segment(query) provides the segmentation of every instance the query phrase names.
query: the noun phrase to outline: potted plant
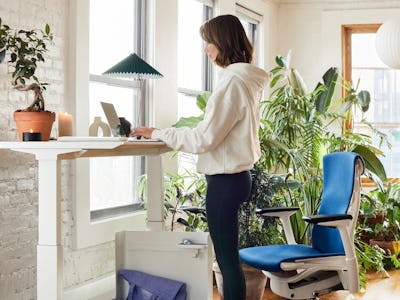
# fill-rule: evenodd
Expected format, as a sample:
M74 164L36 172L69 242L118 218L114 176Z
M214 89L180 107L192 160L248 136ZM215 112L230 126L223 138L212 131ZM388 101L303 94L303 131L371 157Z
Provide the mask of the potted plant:
M12 84L13 88L19 91L32 92L33 96L32 102L27 108L19 109L14 112L14 118L17 124L19 140L22 140L22 133L28 131L42 132L42 140L49 140L52 125L55 119L55 113L46 110L43 94L48 83L39 80L36 74L38 63L45 62L44 55L48 50L48 44L53 40L53 35L50 31L50 26L46 24L44 30L40 30L34 29L30 30L20 29L12 29L7 25L3 24L0 18L0 57L9 55L8 63L11 68Z
M378 157L383 152L372 146L371 137L363 134L350 132L345 121L349 121L349 112L355 109L367 110L370 102L369 92L365 91L359 91L347 83L343 84L347 92L344 97L334 98L339 76L337 69L333 68L328 69L322 77L322 81L309 93L300 75L296 70L289 67L290 55L288 57L276 56L276 66L271 71L272 76L270 85L271 91L269 98L262 103L262 125L260 131L260 136L262 155L259 163L270 173L279 172L287 172L300 186L296 189L288 189L282 196L286 205L299 207L300 211L291 217L292 226L295 238L298 243L310 243L309 230L301 219L303 214L315 214L318 208L322 193L322 180L321 159L324 154L339 151L351 151L359 153L365 159L368 177L386 181L386 173ZM365 283L365 272L370 268L381 270L383 255L378 248L362 241L356 236L356 248L359 259L361 281ZM363 255L364 251L368 251L368 255Z
M400 251L400 182L389 183L382 188L376 188L363 195L363 202L361 208L363 211L363 218L361 218L361 233L367 236L371 245L376 245L385 250L386 254L393 255L398 258ZM371 212L371 207L375 209ZM379 215L379 219L375 218Z

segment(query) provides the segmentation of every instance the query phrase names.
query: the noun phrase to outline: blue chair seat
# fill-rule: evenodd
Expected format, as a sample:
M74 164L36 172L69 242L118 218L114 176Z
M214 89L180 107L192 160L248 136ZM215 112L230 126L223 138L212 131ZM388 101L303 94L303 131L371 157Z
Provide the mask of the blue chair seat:
M284 271L280 267L281 262L288 262L300 259L345 255L345 252L322 252L310 246L302 244L292 244L288 245L276 245L262 246L240 249L240 257L244 263L248 264L258 269L274 272L280 272Z

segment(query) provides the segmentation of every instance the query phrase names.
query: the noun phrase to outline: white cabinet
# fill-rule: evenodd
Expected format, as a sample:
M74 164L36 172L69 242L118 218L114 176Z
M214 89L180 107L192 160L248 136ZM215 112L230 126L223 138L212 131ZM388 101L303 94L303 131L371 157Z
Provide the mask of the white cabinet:
M128 293L129 286L127 282L118 275L118 270L127 269L135 270L179 281L186 283L187 299L194 300L213 300L212 289L212 245L210 237L208 233L200 232L166 232L144 231L123 231L116 234L116 293L116 300L125 300ZM191 242L183 244L184 239Z

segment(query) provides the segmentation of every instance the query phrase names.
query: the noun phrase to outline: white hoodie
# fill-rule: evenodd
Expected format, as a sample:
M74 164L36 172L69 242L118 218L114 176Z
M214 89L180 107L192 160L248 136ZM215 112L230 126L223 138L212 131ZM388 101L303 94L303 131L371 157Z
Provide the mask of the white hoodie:
M204 119L195 128L191 129L186 127L178 128L157 129L153 131L152 138L163 140L170 148L194 154L198 154L197 171L208 175L217 174L231 174L251 169L260 156L260 146L258 137L259 121L259 105L264 87L268 79L268 74L263 70L248 63L235 63L221 69L218 85L209 98L206 108Z

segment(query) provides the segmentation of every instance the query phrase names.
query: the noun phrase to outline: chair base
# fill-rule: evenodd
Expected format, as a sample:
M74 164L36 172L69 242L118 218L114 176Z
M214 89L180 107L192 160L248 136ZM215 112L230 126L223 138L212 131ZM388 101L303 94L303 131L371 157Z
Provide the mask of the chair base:
M288 276L287 273L275 273L265 272L270 279L270 288L275 294L288 299L317 299L317 296L326 293L336 290L343 289L342 285L337 272L335 271L319 271L297 282L291 282L290 278L294 276Z

